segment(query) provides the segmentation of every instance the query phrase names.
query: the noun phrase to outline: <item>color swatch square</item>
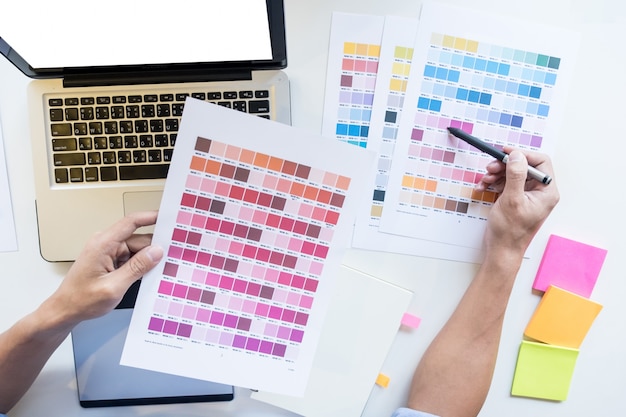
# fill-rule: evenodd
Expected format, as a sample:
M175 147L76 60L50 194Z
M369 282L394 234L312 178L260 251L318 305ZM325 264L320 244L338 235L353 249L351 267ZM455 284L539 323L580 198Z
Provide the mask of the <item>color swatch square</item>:
M570 385L579 351L574 349L527 341L523 341L520 347L511 393L511 395L559 401L567 400Z
M549 286L553 285L584 297L589 298L592 292L605 259L607 250L555 235L551 235L549 239L537 272L532 288L541 291L546 291Z
M573 293L551 285L545 293L526 328L524 334L528 337L541 342L573 348L579 348L594 321L601 310L602 305Z

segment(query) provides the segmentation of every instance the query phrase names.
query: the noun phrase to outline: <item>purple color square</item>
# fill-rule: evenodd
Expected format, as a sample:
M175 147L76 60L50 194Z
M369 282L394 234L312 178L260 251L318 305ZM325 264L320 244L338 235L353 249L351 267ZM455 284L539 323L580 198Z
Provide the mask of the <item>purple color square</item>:
M251 326L252 320L248 318L240 317L238 320L237 325L237 329L243 331L249 331Z
M223 325L226 327L232 328L236 328L238 319L238 317L234 315L228 314L226 314Z
M163 274L168 276L175 277L176 277L178 268L178 265L167 262L166 262L164 267Z
M190 300L195 301L199 301L201 297L202 293L202 291L200 288L190 287L188 289L187 295L187 299Z
M182 259L189 262L195 262L197 257L198 252L194 250L189 249L185 249L183 252L183 255Z
M278 320L281 318L282 313L282 309L278 307L274 306L271 306L270 309L268 317Z
M296 313L294 310L288 309L284 309L283 312L282 317L281 319L286 322L293 323L295 319Z
M234 337L232 346L235 348L244 349L246 345L246 337L239 335L235 335Z
M342 91L340 92L339 101L341 103L347 103L347 104L351 103L351 93L348 91Z
M168 334L175 335L176 335L177 330L178 326L178 323L173 321L167 320L166 320L163 327L163 332Z
M273 343L272 343L268 341L261 341L260 347L259 350L260 353L270 354L272 353Z
M424 131L420 129L414 129L412 130L411 139L417 141L422 141Z
M296 329L293 329L291 333L290 340L289 338L290 341L299 343L302 342L304 334L304 331Z
M149 330L161 332L163 328L164 322L164 320L159 318L153 317L151 317L148 328Z
M186 297L187 289L188 287L185 286L180 284L176 284L174 287L174 290L172 294L175 297L181 298L185 298Z
M342 75L340 85L343 87L352 87L352 85L353 77L349 75Z
M178 330L177 335L183 337L190 337L192 329L192 326L188 324L181 323L178 328Z
M207 266L210 264L211 258L211 254L204 252L198 252L196 260L196 263L202 265Z
M296 267L297 261L297 257L290 255L285 255L285 257L282 265L286 268L294 269Z
M211 324L220 325L220 327L223 323L225 315L226 314L218 312L214 312L211 315L210 322Z
M291 332L291 329L287 327L283 326L280 326L278 330L277 337L284 340L289 340Z
M542 138L538 136L534 135L533 134L530 145L531 147L540 148L542 144Z
M261 342L259 339L253 338L248 338L247 341L246 348L247 350L256 352L260 350L259 349Z
M244 280L240 279L236 279L233 286L233 290L239 293L245 293L247 286L247 282Z
M270 263L274 265L282 265L283 260L285 255L281 253L277 252L271 252L269 260Z
M264 303L258 303L255 312L255 314L260 316L263 317L267 317L269 313L269 305Z
M189 232L187 239L187 243L193 245L199 245L201 240L202 235L198 233L193 232Z
M308 314L300 312L299 311L296 315L294 323L300 325L304 326L307 324L308 320Z
M272 355L280 357L284 357L286 352L286 345L285 345L277 343L274 346L272 353Z
M158 293L167 295L171 295L174 285L172 282L162 280L159 285Z
M183 249L179 247L175 246L170 246L168 250L168 256L175 259L180 259L182 256Z
M239 263L236 259L227 258L225 261L224 266L224 270L235 273L237 271Z

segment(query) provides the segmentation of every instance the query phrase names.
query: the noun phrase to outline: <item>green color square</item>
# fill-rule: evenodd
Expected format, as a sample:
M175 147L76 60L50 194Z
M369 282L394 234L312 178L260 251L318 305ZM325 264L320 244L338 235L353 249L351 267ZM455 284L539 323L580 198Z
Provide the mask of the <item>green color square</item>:
M524 62L531 65L535 65L537 61L538 54L529 52L527 52L525 58Z
M515 50L511 48L505 48L507 47L503 48L501 57L504 59L511 60L515 59L514 58Z
M560 401L566 400L579 351L578 349L567 348L535 342L523 341L520 347L514 378L510 395Z
M560 58L556 57L550 57L548 65L549 68L555 69L559 69L560 63Z
M525 57L526 53L524 51L520 50L515 50L513 59L517 62L524 62Z

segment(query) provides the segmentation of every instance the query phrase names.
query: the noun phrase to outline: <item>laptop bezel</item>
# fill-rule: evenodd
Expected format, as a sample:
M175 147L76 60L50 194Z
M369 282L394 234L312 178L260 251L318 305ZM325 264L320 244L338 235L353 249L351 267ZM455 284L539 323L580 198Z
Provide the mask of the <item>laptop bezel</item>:
M266 0L272 51L272 59L266 60L251 60L219 62L180 63L110 66L47 68L34 68L0 36L0 53L4 56L16 67L27 76L34 79L67 78L78 76L84 78L86 74L91 75L95 78L107 78L111 79L120 78L128 80L135 74L143 80L141 83L145 83L146 75L155 74L153 78L159 82L173 82L177 76L183 73L186 79L181 81L202 81L193 74L204 74L203 79L208 81L207 74L213 74L213 77L222 80L227 79L219 74L250 72L252 70L261 70L284 69L287 65L287 56L286 37L284 19L284 5L283 0Z

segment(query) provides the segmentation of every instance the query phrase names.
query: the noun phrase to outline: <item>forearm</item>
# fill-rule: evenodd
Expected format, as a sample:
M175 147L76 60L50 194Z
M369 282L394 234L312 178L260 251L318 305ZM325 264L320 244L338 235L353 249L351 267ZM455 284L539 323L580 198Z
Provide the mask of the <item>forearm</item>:
M5 332L0 335L0 413L6 413L14 406L28 389L38 375L49 358L58 346L65 340L72 328L71 324L64 322L54 311L49 304L44 303L39 309L23 318Z
M476 416L481 409L489 389L496 360L503 320L508 301L523 255L519 253L504 252L499 255L494 252L483 263L453 314L428 348L415 372L408 403L409 407L444 417L457 417Z

